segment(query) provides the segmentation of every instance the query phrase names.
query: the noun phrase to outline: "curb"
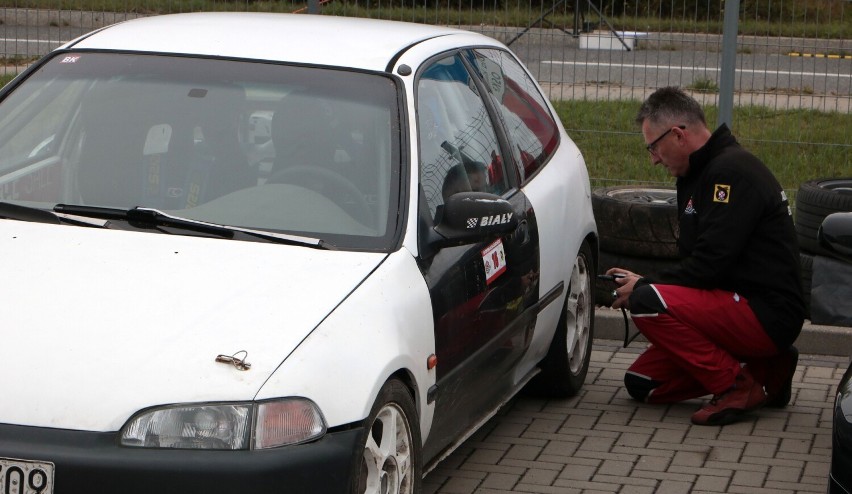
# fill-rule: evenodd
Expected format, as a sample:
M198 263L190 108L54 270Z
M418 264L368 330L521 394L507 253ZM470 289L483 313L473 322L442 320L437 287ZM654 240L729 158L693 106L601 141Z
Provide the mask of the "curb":
M827 355L848 357L852 356L852 327L847 327L816 325L806 320L802 330L795 344L801 354ZM624 338L624 323L621 311L605 307L597 307L595 311L595 319L594 340L614 340L622 342ZM635 341L640 343L648 341L640 334ZM632 321L628 318L631 331L637 331Z

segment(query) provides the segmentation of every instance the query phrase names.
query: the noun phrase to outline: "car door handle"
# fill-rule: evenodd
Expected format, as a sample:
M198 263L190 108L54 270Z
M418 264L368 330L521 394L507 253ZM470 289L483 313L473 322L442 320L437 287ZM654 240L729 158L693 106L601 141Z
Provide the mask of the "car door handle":
M525 245L530 242L529 226L527 220L522 220L518 225L512 235L512 239L519 243L521 245Z

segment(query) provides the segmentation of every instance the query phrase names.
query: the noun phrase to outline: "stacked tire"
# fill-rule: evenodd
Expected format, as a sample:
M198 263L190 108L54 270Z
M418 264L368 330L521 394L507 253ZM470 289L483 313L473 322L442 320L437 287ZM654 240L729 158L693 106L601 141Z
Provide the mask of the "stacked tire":
M675 189L663 187L617 186L593 189L592 202L599 233L600 249L599 272L603 273L611 267L620 267L653 278L658 277L658 273L677 263L678 216ZM819 228L826 216L834 213L852 211L852 177L846 178L821 178L802 183L798 190L795 203L795 225L800 251L801 280L806 303L809 311L814 256L832 256L819 242L818 236ZM611 291L615 286L610 282L598 281L596 287L596 300L599 305L609 306L612 300Z
M809 317L810 316L811 282L813 271L814 256L831 256L831 253L821 246L818 237L819 228L826 216L839 212L852 212L852 177L846 178L821 178L802 183L797 192L795 204L795 225L799 245L802 276L802 285Z
M668 187L615 186L595 189L592 195L593 210L598 228L600 255L598 264L600 274L612 267L619 267L652 278L658 277L660 272L676 264L678 255L677 241L679 230L676 195L676 189ZM614 283L598 280L596 286L596 301L599 305L610 306L612 299L611 292L615 287Z

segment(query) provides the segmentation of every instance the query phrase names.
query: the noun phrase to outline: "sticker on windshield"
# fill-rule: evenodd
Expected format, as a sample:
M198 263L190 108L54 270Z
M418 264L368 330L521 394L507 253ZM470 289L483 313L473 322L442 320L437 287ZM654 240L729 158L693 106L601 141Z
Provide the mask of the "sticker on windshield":
M486 283L489 284L506 271L506 259L504 246L500 238L481 251L486 277Z
M59 62L64 64L67 63L76 63L80 58L80 56L67 56L65 57Z
M168 124L159 124L151 127L148 132L142 153L147 156L157 154L163 154L168 151L172 133L172 127Z
M505 90L505 85L503 71L500 65L496 62L484 56L480 56L476 59L483 77L494 95L500 101L502 101Z

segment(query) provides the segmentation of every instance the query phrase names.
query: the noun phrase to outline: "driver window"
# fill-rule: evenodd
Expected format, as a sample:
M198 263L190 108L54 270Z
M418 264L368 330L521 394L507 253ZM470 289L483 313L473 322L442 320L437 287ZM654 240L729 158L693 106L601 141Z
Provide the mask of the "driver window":
M417 114L420 150L420 182L433 218L439 205L443 204L450 195L465 191L481 191L500 195L508 189L502 158L496 134L485 106L468 71L458 56L448 56L434 63L421 74L417 87Z

